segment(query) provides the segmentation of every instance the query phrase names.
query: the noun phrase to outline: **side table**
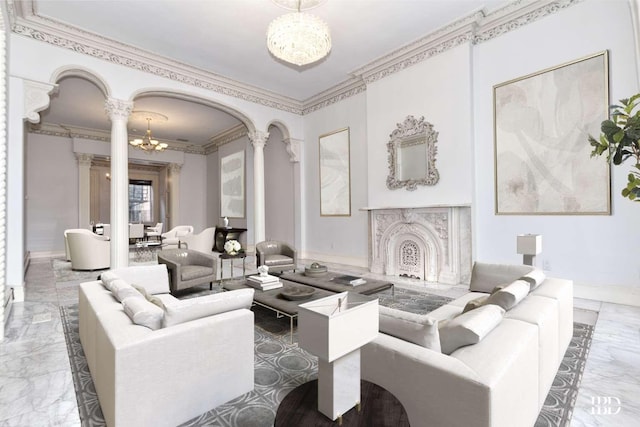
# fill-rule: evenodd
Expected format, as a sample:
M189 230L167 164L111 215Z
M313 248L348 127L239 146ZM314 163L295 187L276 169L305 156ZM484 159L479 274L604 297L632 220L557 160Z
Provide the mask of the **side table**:
M361 379L361 397L360 410L353 408L342 416L342 426L364 427L377 426L402 427L409 426L408 416L402 404L395 396L385 389L377 385ZM299 386L286 395L278 407L275 420L274 427L323 426L333 426L337 424L317 410L318 387L316 379Z
M220 263L220 285L223 281L223 260L230 260L230 278L233 279L234 275L233 263L234 259L242 259L243 273L243 278L246 277L246 267L245 263L247 254L243 252L233 255L226 253L222 253L219 255Z

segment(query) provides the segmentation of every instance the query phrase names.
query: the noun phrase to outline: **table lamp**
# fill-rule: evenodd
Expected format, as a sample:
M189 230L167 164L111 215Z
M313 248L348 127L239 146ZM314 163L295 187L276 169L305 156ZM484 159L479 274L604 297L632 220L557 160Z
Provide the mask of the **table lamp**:
M541 253L542 249L542 236L537 234L523 234L517 236L517 253L523 255L523 264L533 266L535 262L535 255Z

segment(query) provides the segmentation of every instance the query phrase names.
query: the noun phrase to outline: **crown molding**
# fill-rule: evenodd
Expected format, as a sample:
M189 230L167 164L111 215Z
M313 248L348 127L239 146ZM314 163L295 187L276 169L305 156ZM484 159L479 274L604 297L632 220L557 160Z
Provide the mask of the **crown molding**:
M74 139L84 139L107 143L110 143L111 139L110 131L106 131L97 129L86 128L64 124L46 123L32 124L28 125L28 133ZM162 139L155 138L162 142L169 144L167 150L181 151L186 153L195 154L207 154L205 147L172 140Z
M32 0L9 3L11 28L13 33L110 62L190 85L210 90L218 93L273 108L301 115L302 103L291 98L253 86L167 58L159 56L120 42L115 41L61 22L39 16Z
M244 136L248 136L248 130L244 124L239 124L222 132L218 134L211 138L209 143L204 146L204 150L205 154L209 154L217 151L219 147L223 145L234 141Z
M584 0L518 0L488 14L483 10L478 10L351 72L350 78L304 101L300 101L284 96L163 57L158 56L126 44L114 41L63 23L39 16L32 0L16 1L8 0L8 11L12 32L33 39L124 66L254 103L300 115L305 115L366 91L366 85L377 81L465 43L477 44L485 42L562 10ZM212 142L203 148L203 152L214 152L218 146Z

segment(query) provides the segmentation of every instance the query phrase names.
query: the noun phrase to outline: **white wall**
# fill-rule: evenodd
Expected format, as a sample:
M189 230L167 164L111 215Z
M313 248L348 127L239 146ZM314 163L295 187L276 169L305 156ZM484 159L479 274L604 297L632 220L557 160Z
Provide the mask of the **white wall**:
M368 148L366 106L366 95L362 93L304 116L305 135L302 161L303 189L305 196L303 212L303 250L300 257L367 267L368 263L368 221L367 212L359 210L367 205L367 152ZM349 126L350 134L351 217L321 217L319 195L320 190L319 177L319 136Z
M471 74L471 57L470 44L457 47L397 73L368 85L366 94L369 177L368 190L370 207L420 207L441 204L469 204L472 198L471 147L472 121L471 115L472 103L470 84ZM434 186L420 186L414 192L403 189L389 190L385 184L389 172L387 144L391 133L411 114L417 119L423 116L438 133L436 165L440 175L440 181Z
M265 170L265 239L270 240L276 240L283 241L295 246L294 241L295 235L294 230L295 226L294 209L294 168L286 149L281 131L272 126L269 130L270 135L264 150Z
M221 224L219 213L220 213L219 192L219 160L218 151L206 155L206 176L207 182L205 198L206 200L206 223L211 225L209 226L216 226Z
M516 263L522 260L516 253L516 235L523 233L538 233L543 235L543 252L539 257L539 267L546 266L549 275L573 279L576 284L575 295L628 303L640 304L640 266L637 249L640 238L640 204L623 199L619 194L625 182L629 167L616 167L612 169L612 216L495 216L494 211L494 177L492 95L493 85L608 49L610 53L609 60L610 99L612 103L638 92L633 35L628 3L624 1L586 1L475 47L474 58L473 88L475 135L475 169L474 226L475 259L484 261Z
M26 225L26 250L32 252L58 252L64 250L63 231L69 228L78 228L78 170L77 161L72 149L72 143L70 139L28 133L26 140L26 190L25 195Z
M194 227L194 232L198 233L205 228L217 225L214 223L207 223L206 203L207 185L206 159L204 155L185 153L184 160L180 173L179 218L180 224L191 225Z

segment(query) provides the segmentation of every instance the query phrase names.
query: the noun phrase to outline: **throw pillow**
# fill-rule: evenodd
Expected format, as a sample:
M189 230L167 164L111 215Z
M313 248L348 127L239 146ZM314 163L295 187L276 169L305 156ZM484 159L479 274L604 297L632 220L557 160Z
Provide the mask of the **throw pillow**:
M254 289L240 289L232 291L224 292L183 300L179 300L173 303L164 305L165 309L165 314L162 326L166 327L209 316L233 310L251 307L253 300Z
M148 295L147 298L148 301L155 305L164 310L165 308L165 306L161 299L159 297L152 295Z
M158 264L156 265L148 265L120 268L113 270L113 273L129 283L136 283L144 287L149 294L169 293L170 291L167 267L165 264Z
M164 311L144 298L134 297L125 298L122 302L124 311L135 324L146 327L152 330L156 330L162 328L162 320L164 316Z
M115 280L120 278L112 271L108 271L101 274L101 280L104 287L113 292L111 288L111 283Z
M501 284L496 286L495 286L491 292L489 293L492 294L493 294L503 289L509 285L507 284Z
M489 297L488 294L487 296L483 296L470 301L466 304L462 312L463 313L465 313L469 311L477 308L485 304Z
M379 331L432 350L440 352L440 342L438 330L438 321L426 315L420 315L403 311L397 310L383 306L379 306Z
M530 272L535 268L523 265L489 264L490 263L475 262L472 271L469 290L475 292L483 292L488 293L497 285L501 283L509 283Z
M146 289L143 286L135 284L131 284L132 287L139 292L145 297L145 299L149 300L149 299L152 295L148 293Z
M536 269L518 279L523 280L529 283L530 287L530 291L532 291L540 285L544 281L546 277L543 271L538 269Z
M492 330L500 323L505 312L500 306L492 305L484 305L476 309L460 315L446 322L442 323L439 329L440 340L442 353L449 355L459 348L464 346L478 343Z
M525 281L521 280L517 280L504 288L492 294L485 303L488 304L495 304L507 311L517 305L520 301L526 297L529 292L529 284Z
M112 293L118 301L122 302L125 298L132 297L144 298L142 294L133 288L132 286L121 279L116 279L110 283Z

